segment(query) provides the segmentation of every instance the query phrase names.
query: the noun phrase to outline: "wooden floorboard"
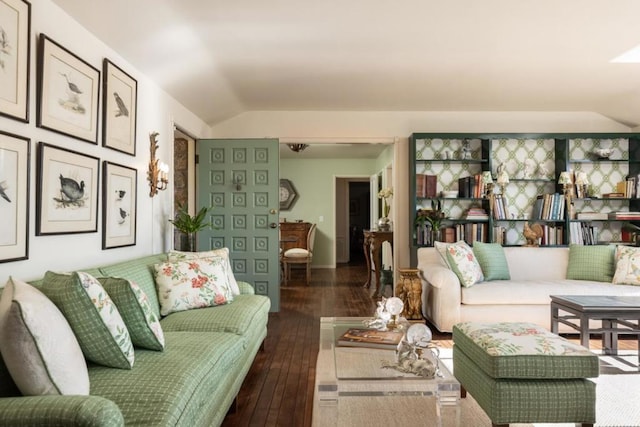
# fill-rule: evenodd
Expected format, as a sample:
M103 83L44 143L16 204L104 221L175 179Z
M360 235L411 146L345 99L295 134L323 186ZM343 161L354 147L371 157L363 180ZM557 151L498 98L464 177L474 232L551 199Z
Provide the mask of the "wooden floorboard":
M247 426L282 426L311 427L316 359L318 350L321 317L370 316L375 312L376 302L370 296L373 290L364 289L362 286L366 278L366 271L363 266L342 265L335 269L313 269L310 285L305 283L303 269L293 269L288 286L281 289L281 311L269 315L268 335L265 341L265 350L258 353L239 393L237 412L227 415L223 423L224 427ZM435 328L431 328L434 333L434 342L442 348L452 347L451 334L438 333ZM637 341L633 339L620 339L619 349L637 349ZM601 341L595 337L590 341L591 349L601 349ZM385 291L390 296L391 290L388 286ZM578 341L577 336L570 336L572 340Z

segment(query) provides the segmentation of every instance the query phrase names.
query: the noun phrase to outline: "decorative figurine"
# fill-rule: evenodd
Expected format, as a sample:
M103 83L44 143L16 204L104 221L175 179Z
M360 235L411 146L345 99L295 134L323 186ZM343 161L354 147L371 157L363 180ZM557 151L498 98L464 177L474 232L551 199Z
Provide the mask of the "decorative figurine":
M536 161L534 159L528 158L527 158L524 163L524 167L523 178L526 179L530 179L534 177L534 173L537 167Z

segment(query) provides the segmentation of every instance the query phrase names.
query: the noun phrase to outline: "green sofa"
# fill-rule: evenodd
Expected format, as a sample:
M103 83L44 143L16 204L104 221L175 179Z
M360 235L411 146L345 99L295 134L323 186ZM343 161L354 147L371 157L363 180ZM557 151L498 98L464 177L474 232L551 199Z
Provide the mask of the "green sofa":
M172 313L160 320L166 343L164 352L135 348L135 363L132 370L110 368L89 363L90 396L64 396L56 395L29 397L22 396L11 378L4 363L0 363L0 426L205 426L220 425L232 404L254 359L266 336L270 299L255 294L252 285L239 281L240 293L231 304ZM166 254L159 254L91 269L83 270L97 277L104 276L121 277L134 281L145 291L157 316L161 317L154 276L153 266L168 259ZM42 280L30 282L37 287L42 285Z

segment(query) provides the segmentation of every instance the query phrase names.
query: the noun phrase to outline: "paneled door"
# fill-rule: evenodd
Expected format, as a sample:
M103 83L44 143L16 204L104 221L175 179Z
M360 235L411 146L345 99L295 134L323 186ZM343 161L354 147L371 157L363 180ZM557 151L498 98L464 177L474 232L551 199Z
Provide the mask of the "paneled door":
M198 157L197 172L197 209L206 206L215 206L209 215L215 229L199 232L197 239L198 251L224 247L229 247L234 274L237 279L251 283L255 288L257 294L266 295L271 299L271 311L279 311L280 288L279 279L279 236L278 232L279 212L279 158L278 139L208 139L197 141L196 152Z

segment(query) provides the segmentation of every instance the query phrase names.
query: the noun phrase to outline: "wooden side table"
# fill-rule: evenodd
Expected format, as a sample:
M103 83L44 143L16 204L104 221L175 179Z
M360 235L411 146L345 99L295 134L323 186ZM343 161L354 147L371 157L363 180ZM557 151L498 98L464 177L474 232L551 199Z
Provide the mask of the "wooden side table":
M365 288L369 288L371 284L371 280L372 276L371 271L371 262L373 262L375 270L376 282L379 288L380 283L381 265L381 250L383 242L389 242L393 251L393 231L363 230L364 238L363 248L367 267L367 280L364 285ZM376 287L376 291L373 296L377 298L378 291Z
M422 320L422 285L419 275L418 277L419 269L399 269L399 282L396 287L396 296L402 299L404 303L404 309L402 315L409 320Z

